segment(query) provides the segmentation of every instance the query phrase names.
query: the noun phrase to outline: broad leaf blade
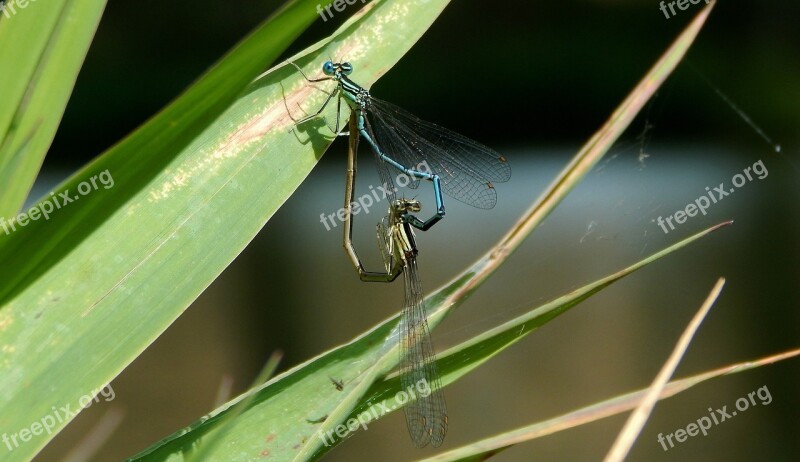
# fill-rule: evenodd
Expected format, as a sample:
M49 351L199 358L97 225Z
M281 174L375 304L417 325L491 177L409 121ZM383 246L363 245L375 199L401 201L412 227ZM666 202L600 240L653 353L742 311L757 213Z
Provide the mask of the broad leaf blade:
M16 433L66 405L74 412L81 397L92 394L116 376L156 338L235 257L304 178L325 146L299 143L291 133L277 80L290 75L288 71L250 85L259 72L279 55L316 17L315 0L292 1L239 45L183 95L136 132L58 187L54 196L66 191L70 204L46 194L43 203L60 204L47 221L41 217L7 235L0 232L0 380L0 432ZM37 435L13 451L13 458L30 458L74 416L64 412L51 433ZM81 183L99 185L87 195L79 195ZM102 172L114 182L99 184ZM299 78L292 77L293 84L300 89ZM1 461L10 453L0 452Z

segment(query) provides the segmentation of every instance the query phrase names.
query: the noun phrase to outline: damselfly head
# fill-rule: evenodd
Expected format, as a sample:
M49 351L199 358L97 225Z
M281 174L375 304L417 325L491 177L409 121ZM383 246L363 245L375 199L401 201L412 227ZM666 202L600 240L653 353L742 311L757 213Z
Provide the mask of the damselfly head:
M349 62L335 63L329 60L323 64L323 73L330 76L334 76L338 72L344 75L348 75L352 73L353 67Z
M419 201L411 199L397 199L393 205L393 209L397 212L403 214L401 213L411 212L415 213L421 211L421 204Z

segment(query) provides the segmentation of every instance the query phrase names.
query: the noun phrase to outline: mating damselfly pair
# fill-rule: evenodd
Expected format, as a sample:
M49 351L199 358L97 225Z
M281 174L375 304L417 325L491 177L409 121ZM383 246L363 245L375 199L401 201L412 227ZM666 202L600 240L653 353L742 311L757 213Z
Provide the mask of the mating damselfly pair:
M336 81L336 85L318 110L299 121L298 125L319 116L335 96L337 104L335 134L339 135L341 100L345 100L351 111L348 134L350 138L345 194L344 246L361 279L368 282L391 282L403 272L405 285L404 309L400 323L400 344L402 355L400 375L403 389L425 380L429 384L431 393L407 404L404 408L409 433L417 447L441 445L447 430L447 414L428 326L423 294L417 270L417 249L413 228L428 230L445 216L443 193L469 205L482 209L492 209L498 199L493 184L507 181L510 177L510 166L505 158L490 148L440 126L424 121L396 106L372 97L368 91L348 78L354 68L349 62L335 63L327 60L322 67L325 77L310 79L295 65L308 82ZM366 140L375 156L379 176L387 192L390 213L378 225L378 239L386 267L384 272L372 272L365 269L352 244L352 205L354 197L359 138ZM416 189L420 180L429 180L433 185L435 212L427 219L421 220L415 214L421 211L420 201L395 198L397 189L389 166L415 179L408 186ZM418 168L425 162L428 172Z

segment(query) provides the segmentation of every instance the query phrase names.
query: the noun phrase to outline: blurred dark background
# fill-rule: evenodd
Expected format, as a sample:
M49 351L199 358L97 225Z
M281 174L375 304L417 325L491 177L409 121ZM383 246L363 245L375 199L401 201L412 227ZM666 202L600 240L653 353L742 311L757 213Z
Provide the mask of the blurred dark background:
M410 111L466 133L480 133L483 142L519 145L574 142L591 135L700 8L699 4L667 20L659 10L657 1L584 1L495 3L466 0L453 2L415 48L374 87L381 99L400 102ZM174 0L170 2L143 1L109 3L47 163L72 167L93 158L158 111L281 3L276 1L248 2L235 1ZM800 3L772 0L757 2L729 0L718 5L688 57L694 68L730 96L762 126L796 135L797 108L800 101L800 30ZM730 110L693 70L684 65L661 93L675 104L666 104L658 118L670 125L670 139L723 139L739 128L729 122ZM357 7L353 6L326 22L320 18L286 55L291 55L332 32ZM486 117L479 120L460 108L467 104L478 104L486 108Z
M685 326L719 275L729 283L677 372L683 376L797 347L800 331L797 258L800 253L800 157L798 153L800 110L800 5L796 2L726 0L718 4L687 58L601 164L489 282L433 334L438 349L446 348L564 293L606 275L707 226L732 218L736 223L610 287L446 389L451 425L444 449L545 419L649 384ZM511 182L497 187L500 200L496 209L484 213L448 201L448 219L420 238L422 283L431 290L448 281L492 245L603 122L700 8L699 4L666 20L655 1L566 0L559 2L494 2L463 0L453 2L415 48L371 89L375 95L507 153L514 171ZM343 200L344 142L336 142L295 195L277 213L248 248L166 333L114 382L115 401L85 410L36 460L58 461L110 411L124 410L123 421L94 460L117 460L135 453L214 409L217 397L244 392L272 350L285 351L281 371L355 337L401 308L402 287L360 284L341 247L340 227L328 232L319 222L319 214L336 212ZM278 6L280 1L111 1L107 9L44 168L40 188L46 188L109 148L165 105ZM790 361L709 382L658 405L629 460L797 460L800 362ZM520 445L498 456L497 460L598 460L606 453L625 418L616 417ZM435 453L413 449L399 413L370 426L330 454L328 460L410 460ZM666 236L652 220L672 213L760 159L770 172L767 178L755 181ZM672 432L766 384L774 399L664 453L655 435ZM293 53L329 34L356 9L360 2L328 21L317 20L286 55ZM378 213L361 222L357 237L365 248L374 249L371 227ZM770 143L754 130L720 92L762 129ZM364 162L362 185L377 183L370 166Z

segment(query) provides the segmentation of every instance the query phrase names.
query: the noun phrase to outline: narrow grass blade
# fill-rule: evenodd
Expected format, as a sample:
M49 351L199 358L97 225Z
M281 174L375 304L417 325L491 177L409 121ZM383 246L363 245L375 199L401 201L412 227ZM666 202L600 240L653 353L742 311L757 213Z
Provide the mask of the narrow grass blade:
M725 282L725 278L720 278L681 336L672 353L651 385L641 402L630 416L611 449L605 459L606 462L620 462L625 459L651 413L664 387L672 376L696 332L721 292Z
M105 6L106 0L50 0L38 2L9 1L0 12L0 86L3 92L0 112L0 216L9 218L18 212L28 194L57 130L74 85Z
M649 389L643 389L591 405L548 420L520 428L463 446L420 461L421 462L474 462L483 461L511 446L569 429L634 409L643 399ZM742 372L800 356L800 349L795 349L786 352L754 360L739 363L674 381L667 384L659 395L659 399L665 399L687 390L694 386L715 378Z
M89 431L86 436L80 439L75 447L68 452L59 462L81 462L93 460L96 454L110 438L124 420L125 412L121 407L112 406L98 421Z
M231 422L250 406L256 395L251 395L238 403L220 422L220 429L209 438L205 439L195 450L188 459L189 462L201 462L208 459L208 457L232 428ZM283 352L277 350L271 356L256 378L251 388L260 386L269 380L274 374L283 356Z

